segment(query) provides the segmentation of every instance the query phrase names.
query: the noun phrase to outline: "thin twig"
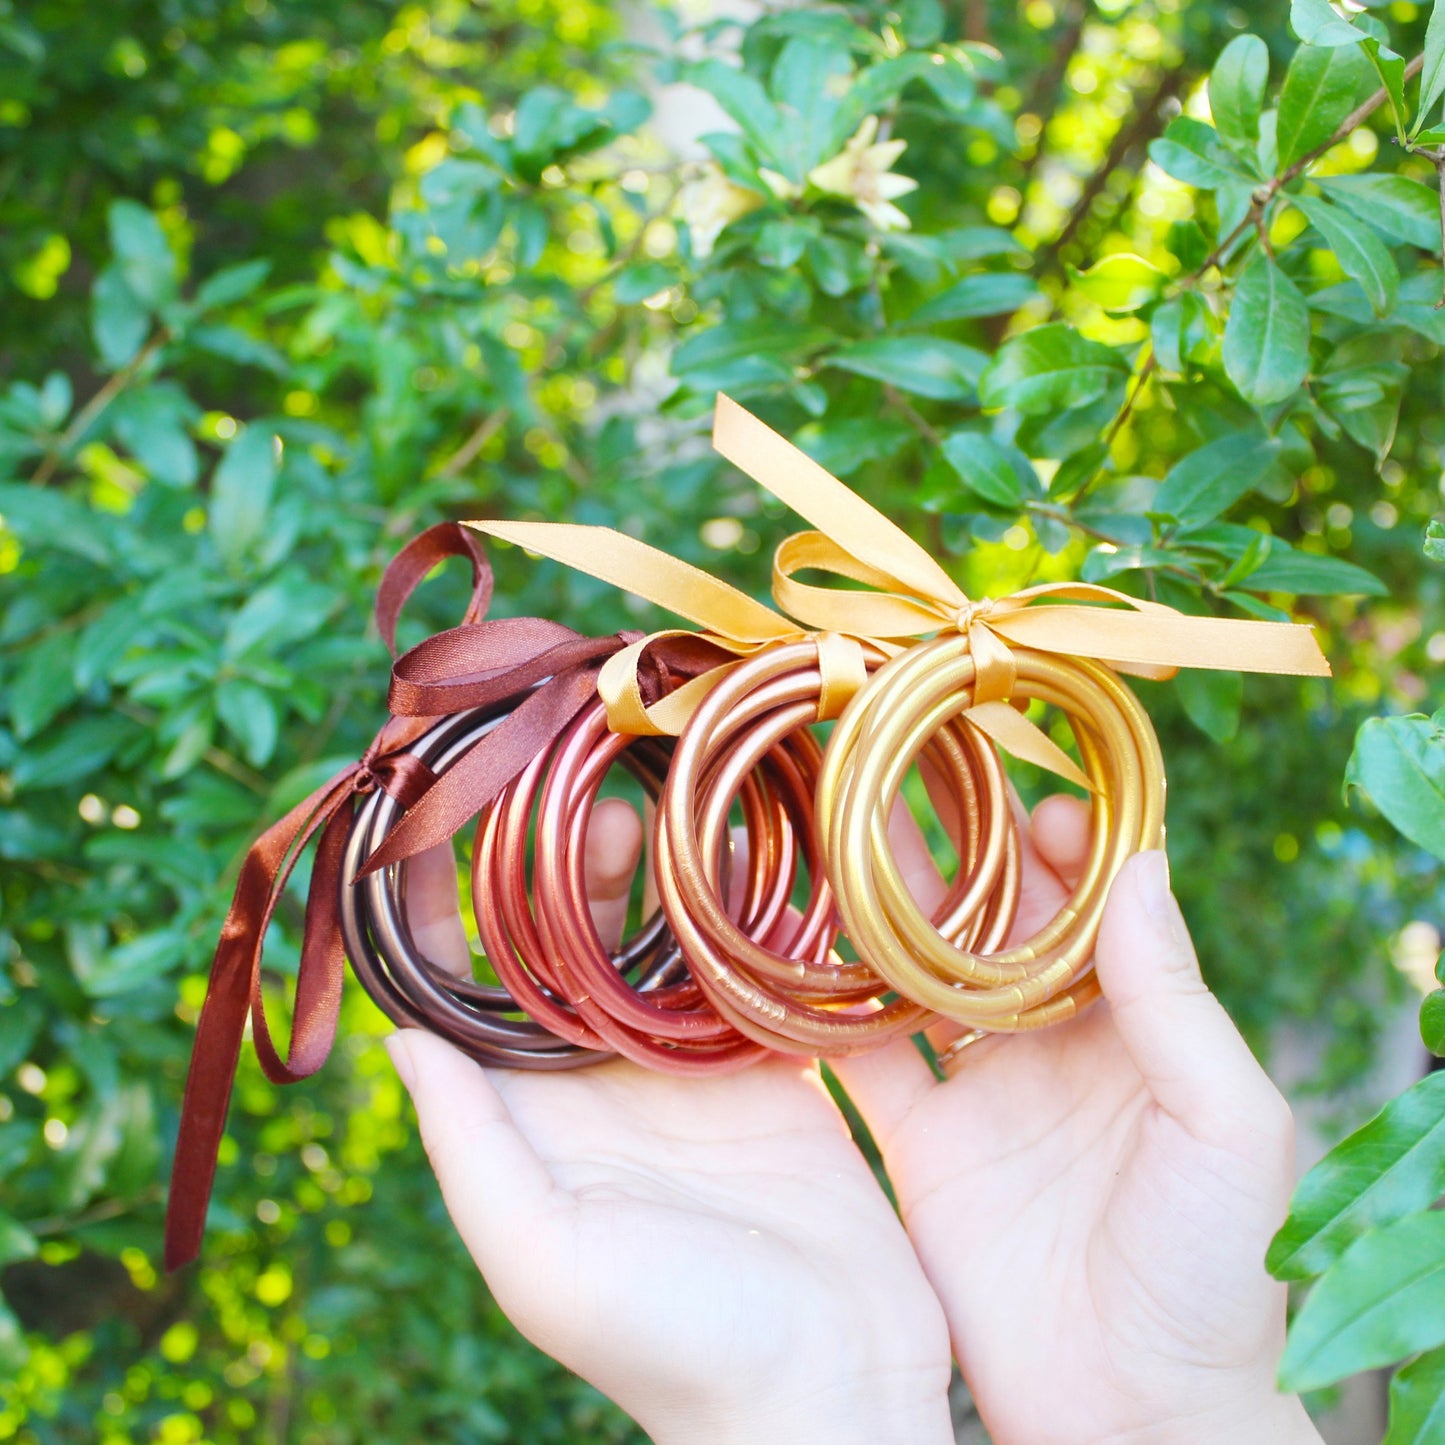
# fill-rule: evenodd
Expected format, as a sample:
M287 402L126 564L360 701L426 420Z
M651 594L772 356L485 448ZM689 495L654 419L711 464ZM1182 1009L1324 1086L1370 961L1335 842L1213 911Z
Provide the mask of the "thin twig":
M43 486L51 479L66 453L90 428L95 421L106 409L135 379L154 356L170 338L169 332L162 328L157 330L133 359L110 377L104 385L74 417L65 431L46 452L31 479L31 485Z
M502 406L484 418L453 454L437 468L435 475L439 477L452 477L458 475L472 463L491 439L505 426L511 415L508 406Z

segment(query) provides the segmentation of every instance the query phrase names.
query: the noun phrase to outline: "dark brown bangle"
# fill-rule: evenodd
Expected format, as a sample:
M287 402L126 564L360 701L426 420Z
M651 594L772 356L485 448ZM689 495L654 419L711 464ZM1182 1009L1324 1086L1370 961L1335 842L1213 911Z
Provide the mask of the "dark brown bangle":
M569 1068L599 1060L606 1054L572 1044L519 1013L517 1002L506 989L454 977L422 957L407 925L404 900L406 862L388 867L355 882L359 869L402 815L400 805L379 789L365 798L350 829L341 872L339 911L343 942L354 971L375 1003L399 1026L420 1026L441 1035L478 1060L489 1065L538 1069ZM409 747L408 751L440 774L504 719L507 709L479 709L444 719Z

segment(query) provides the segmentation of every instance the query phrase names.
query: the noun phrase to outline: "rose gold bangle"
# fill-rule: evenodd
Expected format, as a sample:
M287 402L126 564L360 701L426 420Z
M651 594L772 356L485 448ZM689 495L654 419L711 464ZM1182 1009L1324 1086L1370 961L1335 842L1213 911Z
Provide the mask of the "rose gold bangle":
M697 980L716 1006L742 1032L771 1048L795 1054L843 1054L867 1049L927 1024L929 1012L907 996L879 1002L892 985L867 963L844 962L834 951L833 899L817 847L817 831L806 798L788 803L810 873L810 895L801 917L759 939L731 917L721 901L718 874L729 806L744 779L788 739L810 738L807 725L817 720L822 682L817 645L802 641L771 648L735 668L709 693L682 734L666 780L656 820L657 877L663 907ZM951 937L986 948L998 946L1011 922L1018 895L1017 843L1008 810L1002 770L991 744L972 728L953 724L929 743L929 754L955 801L964 824L958 876L936 916ZM816 752L799 747L809 780L817 775ZM876 669L885 659L877 649L864 648L865 666Z
M1160 845L1163 825L1164 775L1156 738L1142 707L1113 671L1094 662L1017 648L1015 700L1035 698L1062 709L1073 729L1085 772L1094 789L1090 848L1081 878L1058 915L1031 938L1007 950L973 949L934 930L908 894L888 843L885 822L906 769L934 734L971 704L974 666L965 637L947 636L912 647L877 672L850 704L830 738L818 792L818 812L828 871L848 935L864 958L900 993L970 1027L997 1033L1039 1027L1070 1017L1099 994L1090 961L1109 885L1125 859L1133 852Z

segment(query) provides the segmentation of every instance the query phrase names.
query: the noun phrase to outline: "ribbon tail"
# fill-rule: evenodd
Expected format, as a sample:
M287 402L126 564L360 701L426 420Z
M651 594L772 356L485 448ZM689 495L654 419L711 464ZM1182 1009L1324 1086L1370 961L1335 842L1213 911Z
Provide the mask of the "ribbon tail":
M335 1039L344 980L345 956L340 939L338 896L346 842L354 810L343 801L327 820L319 841L308 893L290 1040L284 1062L279 1056L266 1021L259 968L253 970L250 993L253 1043L264 1073L274 1084L293 1084L313 1074L325 1063Z
M299 850L322 823L328 823L351 791L354 765L308 797L259 837L246 855L214 958L208 988L198 1024L186 1083L168 1199L165 1235L165 1267L172 1271L194 1260L200 1253L210 1195L266 929Z
M1091 793L1096 791L1087 776L1042 730L1007 703L995 700L978 704L968 709L964 715L971 723L1012 756L1031 763L1055 774Z

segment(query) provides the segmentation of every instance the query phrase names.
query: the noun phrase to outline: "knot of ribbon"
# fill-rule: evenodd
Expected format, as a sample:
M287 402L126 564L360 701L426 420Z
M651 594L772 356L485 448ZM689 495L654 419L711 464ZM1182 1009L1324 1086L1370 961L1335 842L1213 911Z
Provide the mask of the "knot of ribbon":
M357 797L382 788L400 803L403 817L367 862L366 871L388 866L451 837L561 734L595 695L603 660L639 640L635 632L590 639L542 618L483 619L493 591L493 574L476 533L450 522L414 537L389 563L377 592L378 629L394 657L398 614L419 582L446 557L465 556L472 567L472 590L461 625L427 639L394 661L387 721L356 762L348 764L259 836L245 856L215 954L187 1077L167 1214L165 1264L173 1270L197 1256L247 1018L263 1070L274 1083L294 1083L321 1068L334 1041L346 964L337 911L345 848ZM260 985L263 939L298 860L313 839L317 847L306 903L290 1041L283 1057L273 1042ZM511 702L526 694L512 712L439 777L407 750L443 715ZM649 702L717 663L716 649L682 640L647 652L640 667L640 689Z
M701 626L705 640L733 658L746 657L769 645L829 635L863 642L890 654L923 637L954 630L966 637L976 672L968 718L1009 751L1087 788L1083 773L1053 741L1009 703L1017 676L1015 647L1094 659L1129 674L1163 680L1182 667L1327 676L1330 669L1308 625L1185 615L1168 606L1084 582L1042 584L1005 597L970 599L931 555L892 521L790 442L725 395L718 394L713 430L713 448L814 526L782 541L773 561L772 590L777 612L691 565L608 528L567 524L471 522L469 526L565 564L656 603ZM659 631L617 652L602 666L597 684L615 732L677 734L720 674L705 673L652 706L642 699L639 667L642 656L657 640L684 634ZM819 650L829 716L861 685L854 659L832 645ZM800 581L796 574L812 570L862 584L867 590L819 586Z

